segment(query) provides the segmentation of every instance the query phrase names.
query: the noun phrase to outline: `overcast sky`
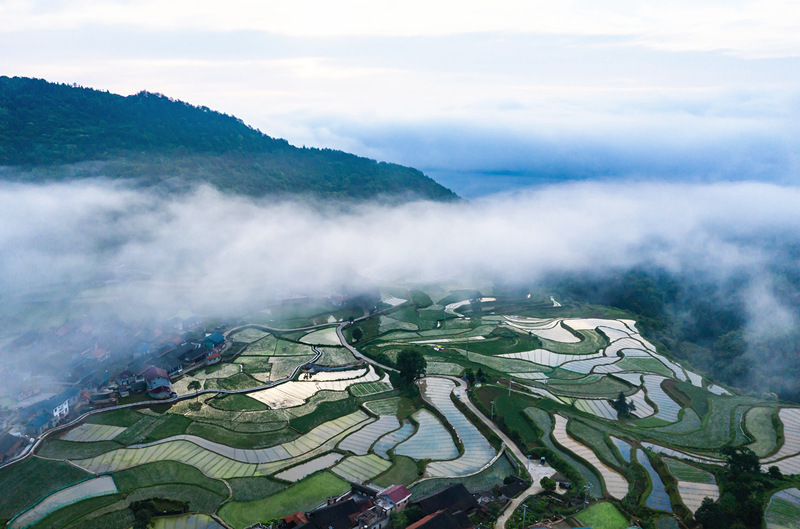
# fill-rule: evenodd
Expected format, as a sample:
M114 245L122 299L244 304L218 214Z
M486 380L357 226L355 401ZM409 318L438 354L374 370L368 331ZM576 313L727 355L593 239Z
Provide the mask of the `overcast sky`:
M286 138L293 144L337 148L376 158L416 166L467 197L542 180L619 177L702 180L766 180L795 185L800 165L800 2L785 0L743 2L734 0L697 2L607 1L366 1L294 0L290 1L120 0L0 0L0 74L37 77L129 94L145 89L235 115L269 135Z

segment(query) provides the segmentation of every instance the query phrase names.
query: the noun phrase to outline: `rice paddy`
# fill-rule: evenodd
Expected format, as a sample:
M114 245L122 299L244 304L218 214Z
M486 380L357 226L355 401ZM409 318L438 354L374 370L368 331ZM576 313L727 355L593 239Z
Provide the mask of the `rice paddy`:
M17 516L9 526L13 529L20 529L31 525L44 518L52 512L65 506L88 498L117 493L118 489L113 479L108 475L84 481L49 495L30 509Z
M427 376L420 380L420 396L442 416L420 408L420 400L397 397L368 400L401 392L340 344L335 327L330 324L308 331L283 332L280 338L252 326L232 333L228 338L248 344L233 362L200 369L174 382L178 394L186 394L189 382L199 380L205 388L243 389L247 394L191 398L169 408L166 413L148 410L100 414L44 443L39 452L95 474L111 473L84 483L122 479L151 465L185 465L217 487L223 478L231 483L234 497L220 508L226 492L215 491L203 507L237 528L312 507L346 489L347 483L386 482L396 476L407 484L422 476L414 491L423 491L451 482L498 483L512 471L506 461L499 476L496 450L451 400L455 382L436 375L460 376L468 369L485 371L486 383L494 391L498 382L535 407L519 407L533 422L508 424L524 433L530 449L540 444L553 450L591 485L590 495L623 499L629 490L650 491L640 500L653 510L670 512L673 506L653 465L660 458L677 480L680 499L693 512L705 496L717 498L720 492L713 475L692 463L721 465L718 449L726 445L747 445L755 451L764 467L775 464L786 474L800 473L800 409L733 395L664 355L638 331L635 321L597 318L530 317L539 313L531 309L523 316L501 313L502 302L484 297L481 315L468 306L474 292L445 296L441 304L416 309L400 292L383 300L398 309L358 323L366 334L355 346L366 354L382 353L393 360L404 347L423 352L427 361ZM770 529L794 528L792 516L800 516L797 488L773 494L765 520ZM218 528L212 517L196 514L159 519L157 527L167 529ZM246 391L290 376L311 360L326 368L265 389ZM37 495L48 498L24 515L47 517L46 504L62 502L73 482L64 491ZM619 418L611 403L621 391L635 407L634 418ZM244 483L271 483L263 492L237 495ZM572 314L567 301L563 307L548 307L544 314ZM119 491L145 497L150 485ZM117 494L110 486L89 499ZM651 450L652 463L640 446Z
M778 492L772 495L768 504L765 514L765 523L767 529L800 529L800 491L796 488L789 488Z

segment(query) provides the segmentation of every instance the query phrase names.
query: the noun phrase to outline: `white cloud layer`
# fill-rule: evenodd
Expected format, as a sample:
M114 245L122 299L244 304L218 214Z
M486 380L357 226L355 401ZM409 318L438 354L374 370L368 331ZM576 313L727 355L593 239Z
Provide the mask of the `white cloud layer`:
M552 186L513 195L495 195L473 203L446 204L422 202L396 206L260 202L224 195L205 187L185 196L166 198L96 182L38 185L5 185L0 191L0 281L6 311L15 301L73 295L91 305L92 299L142 311L171 311L187 308L198 311L230 310L298 294L335 292L378 284L454 281L464 285L486 285L494 282L530 284L553 272L600 273L639 265L665 267L672 271L722 278L743 272L759 278L774 258L763 239L798 243L800 188L757 183L679 184L610 184L582 183Z

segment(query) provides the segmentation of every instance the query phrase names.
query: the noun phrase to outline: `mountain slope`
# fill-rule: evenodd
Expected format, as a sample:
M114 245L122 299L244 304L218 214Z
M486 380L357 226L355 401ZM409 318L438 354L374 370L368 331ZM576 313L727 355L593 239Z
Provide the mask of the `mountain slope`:
M0 165L14 168L0 172L1 177L36 181L97 176L116 178L135 178L145 184L191 185L200 182L207 182L225 191L258 196L277 193L296 193L362 199L386 195L443 200L458 199L456 195L415 169L389 163L383 163L335 150L298 148L281 139L272 138L246 125L237 118L147 92L125 97L92 89L53 83L38 79L0 77Z

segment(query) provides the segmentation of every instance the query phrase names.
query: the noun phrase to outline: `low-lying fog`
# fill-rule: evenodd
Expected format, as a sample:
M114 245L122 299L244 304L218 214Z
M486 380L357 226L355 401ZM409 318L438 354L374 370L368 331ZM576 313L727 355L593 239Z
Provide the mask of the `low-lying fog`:
M796 329L798 318L798 250L800 246L800 188L760 183L570 183L454 204L418 202L394 206L297 201L274 202L233 197L204 186L184 195L160 196L153 189L135 189L98 180L44 185L4 184L0 190L0 315L6 340L15 333L14 325L30 324L31 308L81 300L81 310L91 311L93 304L125 315L170 316L185 309L201 314L244 314L245 308L296 295L338 293L379 284L406 284L441 281L469 285L513 284L530 285L562 273L589 280L632 268L665 270L684 281L721 285L736 277L739 286L730 293L746 311L748 340L784 335Z

